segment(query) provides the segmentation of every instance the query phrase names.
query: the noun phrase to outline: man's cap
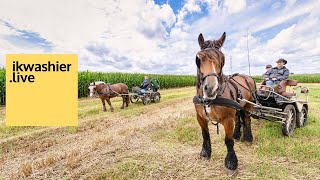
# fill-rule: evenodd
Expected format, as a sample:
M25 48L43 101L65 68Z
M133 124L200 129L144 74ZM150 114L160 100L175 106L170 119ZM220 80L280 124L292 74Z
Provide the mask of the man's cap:
M272 65L268 64L270 65L266 65L266 68L272 68Z
M277 60L276 63L281 62L281 61L284 62L284 65L288 63L287 62L285 59L281 58Z

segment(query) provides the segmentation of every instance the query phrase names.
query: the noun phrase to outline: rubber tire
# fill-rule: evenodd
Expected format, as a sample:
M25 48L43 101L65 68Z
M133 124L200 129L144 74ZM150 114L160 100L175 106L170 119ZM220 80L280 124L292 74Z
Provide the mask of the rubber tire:
M308 109L307 111L306 107L303 107L300 113L298 111L297 115L297 119L296 124L298 128L301 128L306 126L307 125L308 115ZM301 118L302 114L304 114L303 117L302 116Z
M155 103L159 103L160 101L160 97L159 93L156 93L153 98L153 100Z
M146 105L152 102L151 101L151 100L149 96L147 95L145 95L142 99L143 104Z
M138 101L139 99L139 97L135 95L131 95L130 98L131 103L134 103ZM135 97L137 98L132 98Z
M290 110L292 113L292 119L289 125L288 122L288 118L286 121L282 126L282 131L283 135L288 136L292 136L294 131L294 129L296 125L296 111L295 106L291 105L293 104L288 104L285 108L283 112L287 112L287 114Z

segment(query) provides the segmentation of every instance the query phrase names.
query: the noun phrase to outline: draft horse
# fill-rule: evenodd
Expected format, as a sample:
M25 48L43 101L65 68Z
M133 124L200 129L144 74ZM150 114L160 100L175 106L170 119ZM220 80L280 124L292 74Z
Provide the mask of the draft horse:
M106 100L110 107L110 111L112 112L115 110L114 109L111 103L110 98L115 98L113 97L121 96L123 100L123 102L121 108L121 109L125 109L124 108L125 103L127 108L128 107L129 101L129 97L128 93L129 93L128 87L127 85L122 83L112 84L112 85L109 83L100 83L102 82L97 83L93 82L95 83L90 83L88 89L89 87L90 93L90 97L93 97L96 92L99 96L103 105L103 111L107 111L106 110L105 102Z
M210 159L212 150L208 125L208 122L219 123L223 125L225 132L225 144L227 147L227 155L225 159L225 165L227 174L230 175L235 174L238 166L238 162L234 147L234 139L240 140L241 134L241 126L243 126L243 141L252 142L253 138L251 130L251 123L250 112L252 112L253 107L250 103L245 104L236 102L238 98L242 98L254 102L255 100L256 85L254 80L248 76L240 74L235 74L227 76L223 74L223 67L225 62L225 58L221 48L223 46L226 36L225 32L218 40L209 40L205 41L202 34L199 35L198 42L201 50L196 54L197 76L197 96L196 97L204 99L202 103L195 103L195 108L198 122L202 129L203 143L200 155L203 158ZM227 101L227 106L211 103L218 100ZM237 109L232 107L232 105L241 107Z

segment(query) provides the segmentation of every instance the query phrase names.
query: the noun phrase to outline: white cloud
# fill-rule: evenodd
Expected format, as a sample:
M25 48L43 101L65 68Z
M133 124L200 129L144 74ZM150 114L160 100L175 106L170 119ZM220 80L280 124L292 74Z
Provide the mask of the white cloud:
M316 4L316 1L311 1L309 2L298 6L292 7L293 6L292 2L287 5L283 11L278 11L274 13L276 14L269 14L271 15L262 21L259 21L262 23L257 23L257 25L254 25L253 28L256 31L258 31L270 28L283 23L289 20L294 18L308 13L312 11L312 10Z
M246 4L246 0L224 0L224 4L227 12L230 14L237 13L243 10L244 8L245 10Z

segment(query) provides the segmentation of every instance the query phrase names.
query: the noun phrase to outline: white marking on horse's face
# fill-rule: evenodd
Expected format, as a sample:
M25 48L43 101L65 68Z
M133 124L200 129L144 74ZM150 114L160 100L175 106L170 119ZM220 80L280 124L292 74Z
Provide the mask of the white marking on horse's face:
M90 96L91 98L95 96L94 95L96 91L95 88L97 87L94 85L90 85L88 88L90 92Z
M208 96L206 91L205 90L205 86L203 86L204 98L207 99L215 99L217 95L218 94L214 92L217 92L219 81L218 83L218 78L215 76L210 76L214 78L214 86L212 90L212 94L214 94L214 96L210 97ZM204 85L209 84L209 80L208 82L209 77L208 76L205 80ZM216 73L217 74L216 70L213 64L213 73Z

